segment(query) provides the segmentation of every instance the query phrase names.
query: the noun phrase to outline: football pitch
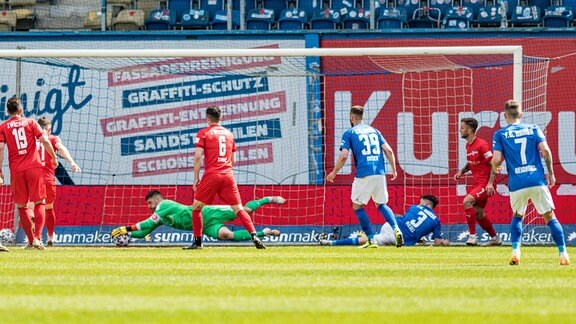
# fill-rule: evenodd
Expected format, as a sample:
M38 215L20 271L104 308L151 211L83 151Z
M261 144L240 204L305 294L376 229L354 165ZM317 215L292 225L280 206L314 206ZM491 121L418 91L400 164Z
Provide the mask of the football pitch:
M42 251L29 251L13 246L11 253L1 253L1 274L0 319L1 323L112 323L336 323L368 321L378 323L576 323L576 265L560 267L556 247L524 247L520 266L509 266L510 247L439 247L385 248L362 250L355 247L270 247L266 250L257 250L252 247L209 247L199 251L184 251L179 248L101 248L57 247ZM568 248L572 258L576 257L576 248Z

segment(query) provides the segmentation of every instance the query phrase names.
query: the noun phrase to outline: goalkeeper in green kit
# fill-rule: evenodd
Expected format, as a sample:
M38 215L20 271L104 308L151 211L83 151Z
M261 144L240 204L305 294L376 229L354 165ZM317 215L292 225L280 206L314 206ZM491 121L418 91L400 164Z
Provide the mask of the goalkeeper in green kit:
M131 232L132 238L144 238L161 225L165 225L175 229L192 231L192 206L184 205L171 200L164 199L161 193L156 190L150 190L145 197L148 206L154 213L147 219L133 225L118 227L112 230L112 236L114 237ZM203 221L203 234L215 239L222 240L242 241L252 239L251 235L245 230L232 231L223 224L235 220L237 216L230 206L207 205L202 209ZM265 204L285 204L285 198L277 196L275 197L265 197L261 199L248 202L244 208L249 214ZM273 229L265 228L257 233L258 237L269 236L280 236L280 231Z

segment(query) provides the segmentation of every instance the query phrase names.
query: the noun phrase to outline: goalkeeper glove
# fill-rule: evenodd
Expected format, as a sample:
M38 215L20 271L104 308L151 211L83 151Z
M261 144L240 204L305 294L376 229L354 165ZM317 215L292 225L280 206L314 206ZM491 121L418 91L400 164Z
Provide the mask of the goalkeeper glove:
M112 237L116 237L125 234L129 233L128 232L127 228L125 226L121 226L121 227L116 228L112 230Z

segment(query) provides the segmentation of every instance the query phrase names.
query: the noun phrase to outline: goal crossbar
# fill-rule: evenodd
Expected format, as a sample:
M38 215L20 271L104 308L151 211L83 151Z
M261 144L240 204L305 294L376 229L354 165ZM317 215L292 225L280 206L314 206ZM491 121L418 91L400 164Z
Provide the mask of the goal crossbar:
M464 55L509 54L522 56L522 46L458 46L456 47L414 47L364 48L262 48L240 49L73 49L28 49L0 50L0 57L20 58L31 57L82 58L112 57L116 58L127 57L229 57L252 56L256 57L267 56L357 56L383 55L390 56L413 55Z
M40 58L44 57L61 58L139 58L144 57L148 58L157 57L173 58L180 57L265 57L276 56L297 57L350 56L395 56L428 55L500 55L504 54L513 55L513 68L514 72L513 91L513 98L522 103L522 63L523 57L522 46L511 46L463 46L441 47L394 47L384 48L380 47L352 48L277 48L219 49L73 49L20 49L0 50L0 58Z

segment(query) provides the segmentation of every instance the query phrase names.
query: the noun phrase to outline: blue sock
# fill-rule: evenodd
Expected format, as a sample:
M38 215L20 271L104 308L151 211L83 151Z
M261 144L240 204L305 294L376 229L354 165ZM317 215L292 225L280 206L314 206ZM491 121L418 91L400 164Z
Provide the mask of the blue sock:
M364 208L359 209L354 211L359 221L360 225L362 229L369 239L370 239L374 236L373 232L369 217Z
M561 253L565 252L565 241L563 229L557 219L552 219L547 224L550 229L553 239L558 248L559 252Z
M379 212L380 212L383 216L386 221L393 228L391 229L395 229L397 228L397 224L396 219L392 211L386 204L383 204L378 207Z
M354 238L348 238L336 240L332 242L332 245L335 246L354 245L357 245L358 243L358 238L356 237Z
M522 219L519 217L515 217L513 216L511 221L510 226L511 239L512 249L516 249L520 248L520 242L522 234Z

